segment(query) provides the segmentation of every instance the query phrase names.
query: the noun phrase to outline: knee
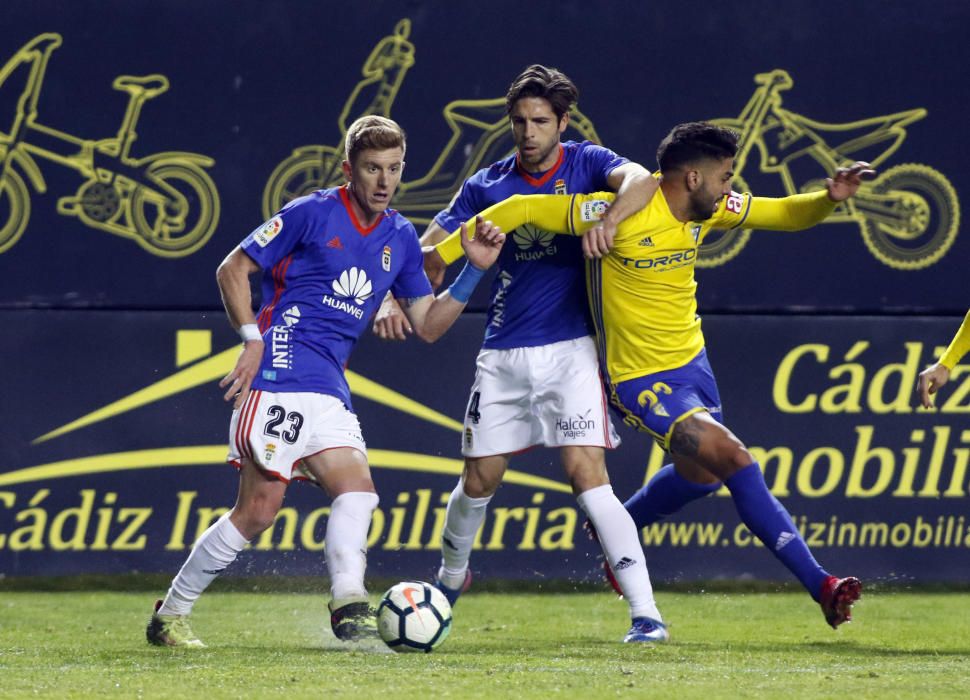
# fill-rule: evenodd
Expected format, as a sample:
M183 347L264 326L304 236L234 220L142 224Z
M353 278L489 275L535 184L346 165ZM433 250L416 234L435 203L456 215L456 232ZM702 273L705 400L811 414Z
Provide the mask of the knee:
M482 467L480 463L467 462L464 469L462 478L464 494L472 498L480 498L492 496L501 483L502 473Z
M748 451L743 443L734 437L734 444L730 445L728 451L728 457L724 461L725 467L728 472L727 476L732 475L745 468L755 462L753 455Z
M274 524L278 511L278 507L276 503L264 498L254 498L243 504L237 504L231 517L232 522L244 537L251 540Z
M566 472L574 494L578 495L592 489L609 484L609 478L604 464L586 463L580 465L576 465L572 468L567 468Z
M670 449L673 455L695 461L721 480L725 479L752 463L754 459L741 440L725 427L715 422L706 414L690 416L676 425L671 436Z
M609 479L606 467L604 451L600 448L584 447L568 447L562 449L561 454L562 466L576 496L590 489L609 484Z

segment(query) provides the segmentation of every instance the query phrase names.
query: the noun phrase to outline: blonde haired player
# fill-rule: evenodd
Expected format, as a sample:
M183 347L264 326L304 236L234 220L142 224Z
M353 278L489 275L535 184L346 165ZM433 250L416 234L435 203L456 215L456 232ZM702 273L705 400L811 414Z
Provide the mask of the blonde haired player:
M484 221L482 238L462 243L469 262L449 290L434 298L426 275L416 231L406 219L388 207L400 181L404 165L405 137L403 130L390 119L370 115L354 122L348 130L343 171L348 184L296 199L243 240L218 267L217 280L231 325L239 331L245 345L233 371L222 380L226 401L234 401L228 460L240 470L236 505L201 535L162 601L158 601L146 631L150 644L186 647L204 646L191 630L187 619L200 595L250 541L274 522L291 479L313 480L334 499L326 528L325 555L331 586L331 626L336 637L350 641L376 635L376 623L364 584L367 533L378 498L369 470L365 446L343 370L353 346L388 290L400 300L419 337L431 343L448 329L462 311L481 272L495 262L505 235ZM263 305L257 317L251 309L250 275L262 274Z

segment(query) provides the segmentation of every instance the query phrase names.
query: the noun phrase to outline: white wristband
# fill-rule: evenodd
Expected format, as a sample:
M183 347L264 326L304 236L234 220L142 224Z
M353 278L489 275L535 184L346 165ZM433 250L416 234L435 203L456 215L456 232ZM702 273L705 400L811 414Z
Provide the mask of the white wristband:
M257 324L244 324L239 329L240 336L244 342L255 340L262 340L262 335L259 330Z

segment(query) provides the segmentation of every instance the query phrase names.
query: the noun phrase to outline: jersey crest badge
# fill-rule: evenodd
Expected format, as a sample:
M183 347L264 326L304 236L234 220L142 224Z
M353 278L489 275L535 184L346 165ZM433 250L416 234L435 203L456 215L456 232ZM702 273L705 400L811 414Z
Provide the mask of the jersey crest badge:
M567 194L565 180L563 179L557 179L554 184L554 193L558 195L562 195Z
M253 239L259 246L264 248L279 234L283 227L283 222L281 216L274 216L253 233Z
M386 273L391 271L391 246L384 246L381 261L382 259L382 268Z

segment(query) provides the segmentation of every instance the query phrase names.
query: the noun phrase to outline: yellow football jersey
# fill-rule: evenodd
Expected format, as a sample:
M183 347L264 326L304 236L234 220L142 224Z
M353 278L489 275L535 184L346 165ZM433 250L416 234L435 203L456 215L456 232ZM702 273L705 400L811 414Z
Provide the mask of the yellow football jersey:
M696 315L696 284L694 272L699 246L711 229L736 227L796 230L818 223L835 207L825 190L778 199L760 198L734 192L722 199L712 218L699 222L681 222L674 217L661 188L644 209L624 220L618 227L611 252L603 258L587 262L587 290L601 353L612 384L685 365L705 347L700 318ZM507 232L529 222L545 230L580 235L596 224L616 196L610 192L572 195L516 195L480 213ZM461 256L460 240L454 234L435 247L448 263Z
M970 312L969 310L963 322L939 362L950 370L954 369L956 365L970 349Z
M749 194L733 194L722 200L714 216L703 222L681 222L673 216L662 191L658 191L645 208L627 219L618 227L612 250L603 258L587 261L587 289L593 316L610 381L615 383L685 365L705 347L700 319L697 315L695 267L699 246L711 228L733 228L743 224L750 210L752 200ZM580 234L596 223L604 195L577 195L573 204L572 232Z

